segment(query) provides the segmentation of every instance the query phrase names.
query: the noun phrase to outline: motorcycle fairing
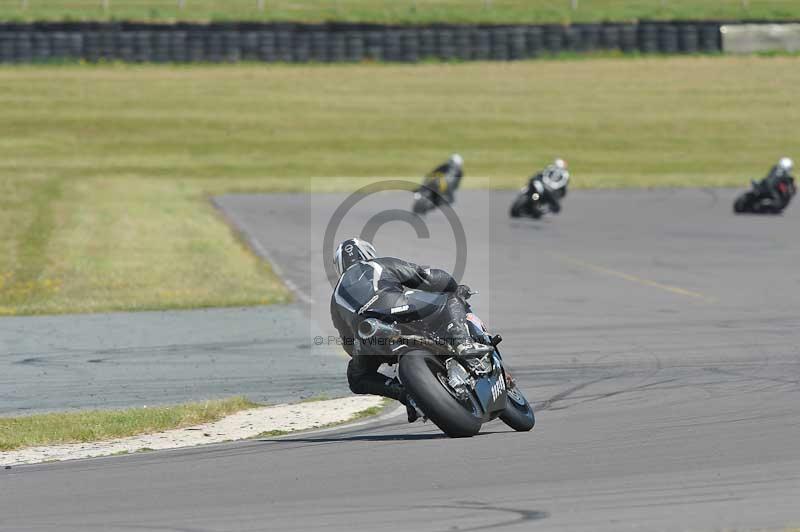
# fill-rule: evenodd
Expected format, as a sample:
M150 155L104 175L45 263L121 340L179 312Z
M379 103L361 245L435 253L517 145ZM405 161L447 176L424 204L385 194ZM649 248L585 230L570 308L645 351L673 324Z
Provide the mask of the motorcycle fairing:
M502 371L502 366L500 361L495 353L493 359L494 370L490 376L482 378L476 379L474 390L484 412L484 416L487 420L495 415L503 411L506 407L506 395L505 378Z

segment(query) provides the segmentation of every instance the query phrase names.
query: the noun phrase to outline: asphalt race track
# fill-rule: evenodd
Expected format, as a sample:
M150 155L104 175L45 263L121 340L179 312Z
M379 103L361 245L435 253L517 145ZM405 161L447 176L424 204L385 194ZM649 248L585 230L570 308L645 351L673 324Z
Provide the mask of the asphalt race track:
M507 212L513 193L462 192L455 207L470 242L464 281L481 292L473 301L476 312L506 338L501 347L518 382L538 408L534 432L515 434L498 422L485 426L481 436L464 440L445 439L432 424L405 424L401 416L354 428L269 441L254 441L187 450L0 470L0 531L102 531L409 530L658 530L783 529L800 526L800 214L796 205L780 218L735 217L730 210L734 191L571 191L560 217L541 221L508 219ZM326 222L345 196L225 196L217 202L262 251L272 257L307 302L309 332L324 327L330 288L322 272L322 237ZM393 221L379 228L375 242L380 252L452 269L456 252L447 220L438 212L426 217L431 238L419 240L407 223ZM343 222L339 237L356 232L378 211L410 207L408 193L386 192L357 204Z
M319 395L338 396L350 393L346 383L340 379L347 362L339 351L316 349L311 353L309 336L303 310L297 305L275 305L262 307L114 313L0 318L0 416L14 416L43 411L96 408L121 408L171 404L244 394L253 400L264 403L288 402Z

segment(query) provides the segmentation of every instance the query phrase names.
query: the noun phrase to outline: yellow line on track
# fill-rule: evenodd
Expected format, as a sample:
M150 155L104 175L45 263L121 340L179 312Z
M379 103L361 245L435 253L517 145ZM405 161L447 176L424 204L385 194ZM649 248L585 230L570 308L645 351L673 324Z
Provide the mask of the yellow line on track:
M547 252L552 256L566 262L594 271L622 279L638 284L660 289L665 291L710 303L716 302L716 299L701 293L647 279L619 271L554 252Z

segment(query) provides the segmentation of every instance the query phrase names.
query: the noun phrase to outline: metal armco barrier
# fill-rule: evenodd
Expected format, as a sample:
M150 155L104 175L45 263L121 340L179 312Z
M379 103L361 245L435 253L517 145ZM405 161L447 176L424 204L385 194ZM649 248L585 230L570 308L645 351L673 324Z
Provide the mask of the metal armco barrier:
M754 24L724 25L721 29L723 51L727 53L742 53L747 54L761 52L779 51L788 52L800 52L800 23L792 24Z
M583 53L606 50L652 53L683 53L716 52L721 50L720 22L642 22L626 24L527 25L515 26L464 26L436 25L421 27L405 27L339 24L187 24L77 23L0 24L0 63L21 63L66 60L148 62L225 62L250 61L275 62L355 62L366 61L416 62L427 59L454 60L517 60L565 52Z

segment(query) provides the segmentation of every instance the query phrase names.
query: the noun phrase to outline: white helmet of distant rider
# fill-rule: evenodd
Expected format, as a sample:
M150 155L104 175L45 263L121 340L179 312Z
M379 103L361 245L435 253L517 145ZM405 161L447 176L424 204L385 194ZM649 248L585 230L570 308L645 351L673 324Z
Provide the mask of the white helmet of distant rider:
M542 173L542 182L552 190L557 190L567 186L570 176L570 175L567 169L567 162L560 158L556 158L553 163L545 168Z
M786 174L791 174L794 165L792 159L788 157L782 157L778 163L778 168Z
M461 169L463 168L463 163L464 163L463 159L461 155L457 153L455 153L450 156L449 161L448 161L450 165L460 170Z
M376 258L377 254L373 245L366 241L355 237L346 240L339 244L334 254L333 260L334 266L339 276L340 276L353 265L360 261L369 260Z

